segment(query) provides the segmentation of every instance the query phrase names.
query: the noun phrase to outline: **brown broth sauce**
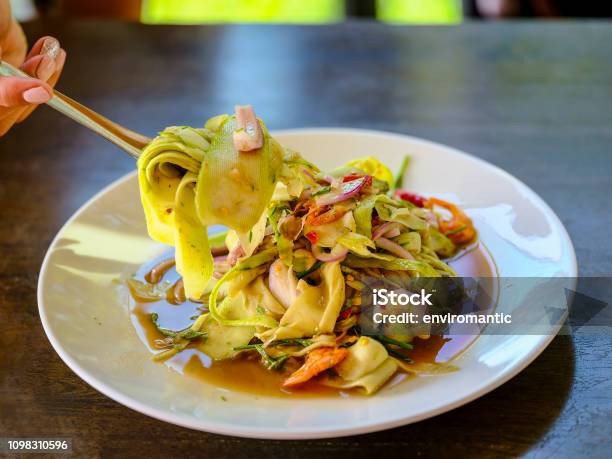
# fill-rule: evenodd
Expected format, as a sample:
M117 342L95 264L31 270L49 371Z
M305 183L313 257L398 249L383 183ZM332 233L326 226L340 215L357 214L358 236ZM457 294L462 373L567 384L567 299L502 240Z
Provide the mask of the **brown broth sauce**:
M163 363L183 375L197 378L215 386L234 391L252 393L259 395L291 397L334 397L361 396L358 390L340 390L317 384L316 380L305 384L299 388L283 389L282 382L294 368L289 364L281 371L268 371L259 362L259 357L253 353L245 353L231 360L215 361L193 346L191 346ZM150 313L158 313L158 322L164 327L175 330L183 329L193 322L193 317L199 315L201 305L189 300L179 305L174 305L164 300L149 302L140 302L130 299L130 307L132 322L140 338L147 346L151 352L161 352L160 348L156 345L156 341L164 338L151 322ZM413 361L423 363L448 362L467 349L478 336L433 336L428 339L414 338L414 349L408 352ZM486 248L480 244L475 248L466 252L449 263L462 276L471 276L492 277L496 275L496 268ZM172 256L172 251L143 266L136 275L136 279L144 281L146 275L155 265ZM172 285L180 278L173 267L166 272L164 279ZM401 373L390 380L385 387L395 386L411 376Z

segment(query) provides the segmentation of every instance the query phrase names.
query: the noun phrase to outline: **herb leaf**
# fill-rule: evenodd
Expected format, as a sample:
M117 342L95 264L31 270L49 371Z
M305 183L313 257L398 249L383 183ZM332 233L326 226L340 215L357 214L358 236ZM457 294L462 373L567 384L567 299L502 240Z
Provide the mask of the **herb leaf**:
M403 353L390 346L395 346L399 347L404 350L409 350L413 349L413 345L411 343L407 343L390 338L384 335L377 335L371 337L377 340L382 343L385 347L388 353L392 356L408 363L413 363L413 359L407 356Z
M384 335L376 335L371 337L375 339L386 345L388 344L390 345L394 345L406 350L412 350L414 346L410 343L408 343L396 340L388 337Z
M151 313L150 317L153 323L156 328L162 335L173 338L175 340L179 339L190 340L206 337L206 332L192 330L190 327L188 327L182 330L176 331L160 326L158 322L158 317L159 317L157 313Z
M295 339L285 339L277 340L271 343L272 347L273 345L286 346L301 346L306 347L311 345L312 341L308 339L297 338Z
M319 261L318 261L313 264L313 266L306 270L299 273L296 273L296 278L301 279L307 276L313 272L319 269L323 264L323 262Z
M206 337L206 332L196 331L189 328L180 332L177 336L183 339L190 340L196 339L199 338Z
M314 197L325 194L331 192L331 186L324 186L314 193L313 192L312 197Z
M392 191L402 189L403 185L403 181L405 173L408 168L410 161L410 156L406 154L396 175L393 186Z
M257 351L261 356L265 367L271 370L277 370L281 368L286 360L289 358L289 355L283 354L276 358L271 357L265 350L263 344L259 343L255 344L249 344L237 347L235 347L233 351L253 350Z
M397 358L408 363L414 363L413 359L412 359L400 352L387 348L387 352L392 356Z
M156 328L161 334L165 336L174 337L176 336L178 332L165 328L159 325L158 321L158 317L159 317L157 313L151 313L150 316L153 323Z

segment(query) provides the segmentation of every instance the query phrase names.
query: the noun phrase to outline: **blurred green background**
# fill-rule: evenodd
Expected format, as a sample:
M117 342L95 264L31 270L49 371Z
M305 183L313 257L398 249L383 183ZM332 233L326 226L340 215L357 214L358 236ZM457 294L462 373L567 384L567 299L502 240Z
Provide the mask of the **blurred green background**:
M12 0L13 10L18 20L25 21L42 16L83 17L106 18L154 24L256 23L284 23L317 24L335 23L350 19L367 19L381 21L392 24L458 24L466 20L504 19L528 17L534 18L575 17L612 17L612 2L591 0L372 0L102 0Z
M342 21L347 17L347 3L343 0L189 0L178 2L171 0L144 0L142 4L142 21L148 23L196 23L219 22L270 22L293 23L326 23ZM456 23L462 20L462 5L460 0L376 0L374 4L375 18L389 22L418 23Z

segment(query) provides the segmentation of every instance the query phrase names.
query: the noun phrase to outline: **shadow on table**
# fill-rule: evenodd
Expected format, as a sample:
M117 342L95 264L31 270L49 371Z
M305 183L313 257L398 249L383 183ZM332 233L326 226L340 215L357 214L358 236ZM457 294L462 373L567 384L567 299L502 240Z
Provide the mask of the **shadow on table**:
M425 421L392 430L338 440L351 443L351 449L369 450L372 455L377 449L387 446L395 451L401 450L427 455L461 457L465 456L474 457L504 456L515 457L525 453L546 436L564 408L573 383L575 365L574 344L571 336L564 335L556 337L540 357L521 373L496 390L460 408Z

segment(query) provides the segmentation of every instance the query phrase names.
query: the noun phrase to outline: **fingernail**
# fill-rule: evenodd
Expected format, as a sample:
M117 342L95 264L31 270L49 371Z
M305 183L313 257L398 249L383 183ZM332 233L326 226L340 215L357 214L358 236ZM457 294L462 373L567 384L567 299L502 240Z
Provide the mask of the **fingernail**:
M53 59L58 55L60 48L59 42L53 38L46 38L43 43L40 54L48 56Z
M22 96L25 101L29 103L38 104L44 103L48 101L51 97L49 93L45 88L41 87L34 87L24 92Z
M55 69L54 71L58 69L61 69L65 62L66 58L66 54L65 50L61 49L59 50L58 56L55 60Z
M54 59L46 55L44 55L39 64L36 70L36 77L44 81L48 80L51 76L55 70L55 63Z

